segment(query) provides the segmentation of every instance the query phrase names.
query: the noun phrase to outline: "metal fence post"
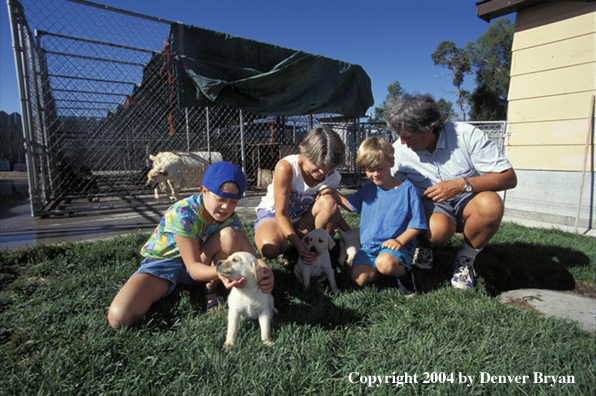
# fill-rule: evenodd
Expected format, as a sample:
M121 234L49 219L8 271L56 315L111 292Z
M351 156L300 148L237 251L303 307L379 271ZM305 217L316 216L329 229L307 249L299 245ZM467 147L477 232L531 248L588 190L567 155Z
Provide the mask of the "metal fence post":
M242 168L243 171L246 175L245 156L244 133L243 116L243 112L241 109L239 112L240 129L241 137L241 148Z
M210 138L210 122L209 107L205 107L206 123L206 131L207 149L209 161L210 163L212 162L211 157Z
M29 85L29 77L27 72L25 54L25 47L19 27L23 28L17 20L17 7L11 0L7 0L7 4L11 29L13 48L15 55L15 65L17 76L17 80L20 93L20 98L21 110L23 114L22 120L25 145L25 154L28 173L28 181L30 193L31 205L31 216L37 216L37 207L39 206L37 178L34 176L37 174L36 161L32 152L32 130L33 132L31 101Z

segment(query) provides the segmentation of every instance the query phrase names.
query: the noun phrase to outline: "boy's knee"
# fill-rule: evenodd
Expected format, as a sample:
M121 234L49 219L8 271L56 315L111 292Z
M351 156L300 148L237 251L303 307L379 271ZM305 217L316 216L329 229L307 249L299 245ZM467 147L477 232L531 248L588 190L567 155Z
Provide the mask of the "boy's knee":
M405 269L396 257L390 254L382 254L377 257L375 262L375 266L380 274L391 276L399 274L405 273Z
M219 231L219 238L221 250L230 253L234 253L241 250L242 242L241 235L239 231L231 227L226 227Z
M352 273L351 276L352 281L359 286L363 286L368 283L367 279L361 274L356 274Z
M377 276L377 270L372 267L369 267L373 269L372 271L365 270L353 269L350 274L353 282L359 286L363 286L374 281Z
M238 237L240 233L239 231L231 227L225 227L219 231L220 235L220 238L223 239L229 240L231 239L238 238Z
M122 310L119 307L115 306L110 306L107 317L109 323L112 328L117 330L128 325L124 323L127 321L124 319Z

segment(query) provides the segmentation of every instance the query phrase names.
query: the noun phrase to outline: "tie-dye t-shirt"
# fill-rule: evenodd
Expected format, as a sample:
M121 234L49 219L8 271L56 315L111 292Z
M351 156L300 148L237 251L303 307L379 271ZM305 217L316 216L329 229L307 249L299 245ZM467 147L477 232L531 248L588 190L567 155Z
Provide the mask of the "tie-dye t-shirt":
M180 253L175 241L174 234L197 239L199 246L202 246L209 237L216 232L226 227L232 227L237 230L243 231L242 224L235 212L223 222L211 224L207 229L205 226L205 221L202 214L204 209L203 198L202 194L197 194L179 201L170 207L162 217L160 223L154 231L151 237L141 250L141 254L146 257L159 258L173 258L180 257Z

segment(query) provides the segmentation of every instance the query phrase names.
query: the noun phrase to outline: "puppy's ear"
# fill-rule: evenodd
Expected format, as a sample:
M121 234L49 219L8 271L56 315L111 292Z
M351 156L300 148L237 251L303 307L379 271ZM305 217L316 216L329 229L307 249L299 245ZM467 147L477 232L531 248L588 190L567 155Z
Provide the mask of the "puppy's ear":
M308 234L304 236L301 240L303 242L307 241Z
M251 265L253 266L253 270L255 277L257 283L261 281L263 279L264 275L263 271L261 267L256 260L254 261L252 261Z
M331 250L335 247L336 244L333 238L328 234L327 233L328 237L328 249Z

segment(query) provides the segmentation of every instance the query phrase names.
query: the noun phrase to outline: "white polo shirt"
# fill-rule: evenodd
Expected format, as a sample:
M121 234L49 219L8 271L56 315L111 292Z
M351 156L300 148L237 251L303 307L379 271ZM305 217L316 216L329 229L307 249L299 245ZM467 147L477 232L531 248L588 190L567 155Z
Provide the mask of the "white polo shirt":
M441 181L458 179L476 176L491 172L499 173L513 167L494 142L490 140L484 132L474 126L464 123L456 123L448 122L440 134L435 151L431 154L426 149L416 153L399 140L394 143L395 153L395 164L392 170L394 176L402 180L408 179L415 185L421 194L429 187Z

